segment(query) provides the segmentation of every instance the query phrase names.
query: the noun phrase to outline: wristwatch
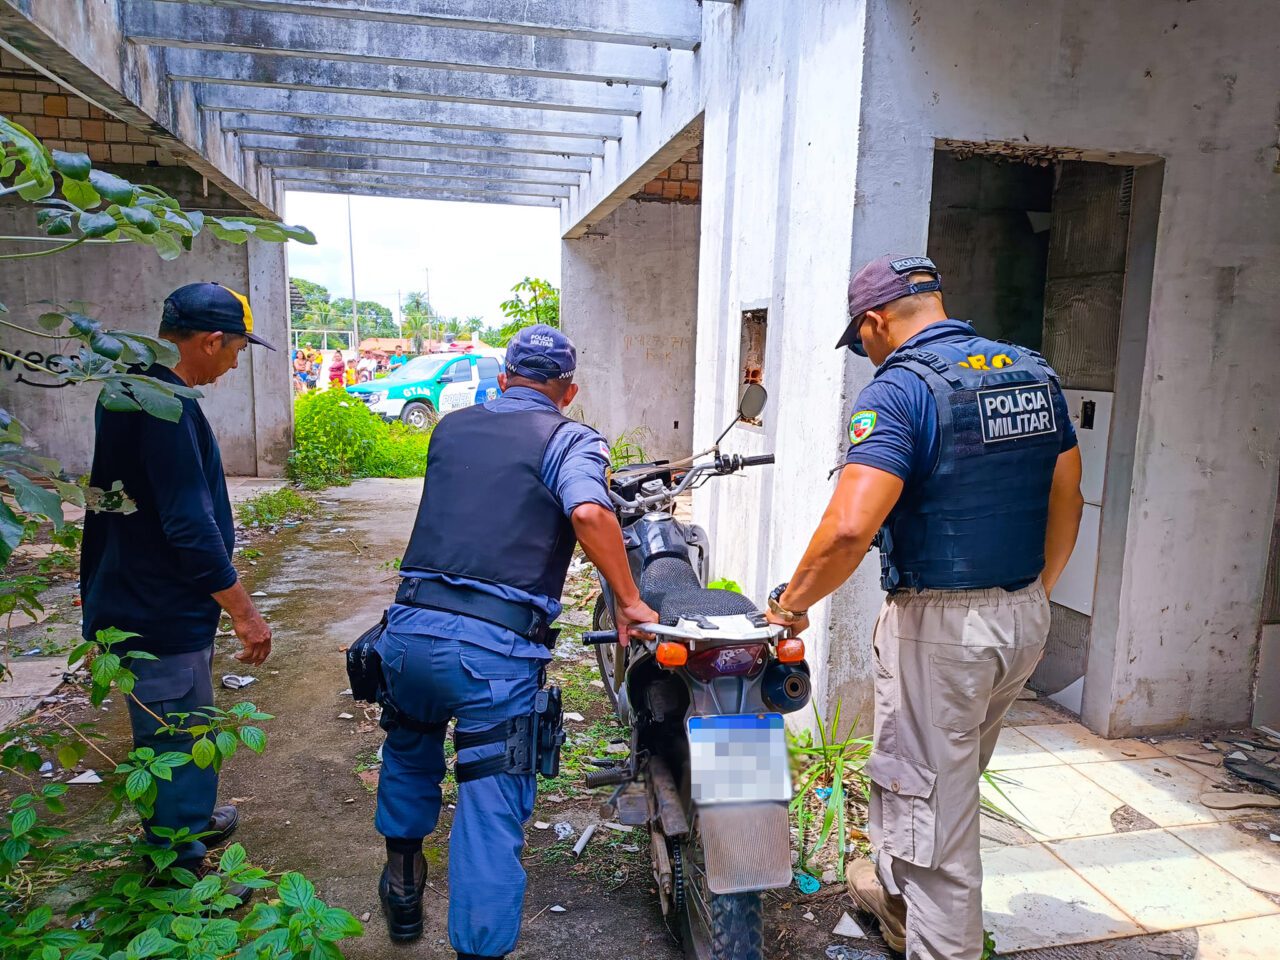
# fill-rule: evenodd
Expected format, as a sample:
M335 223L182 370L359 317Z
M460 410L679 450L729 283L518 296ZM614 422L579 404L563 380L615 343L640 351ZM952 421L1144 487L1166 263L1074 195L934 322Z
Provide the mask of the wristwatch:
M768 608L771 613L789 623L794 623L807 615L807 610L795 611L789 610L780 604L780 598L789 585L786 581L775 587L768 597Z

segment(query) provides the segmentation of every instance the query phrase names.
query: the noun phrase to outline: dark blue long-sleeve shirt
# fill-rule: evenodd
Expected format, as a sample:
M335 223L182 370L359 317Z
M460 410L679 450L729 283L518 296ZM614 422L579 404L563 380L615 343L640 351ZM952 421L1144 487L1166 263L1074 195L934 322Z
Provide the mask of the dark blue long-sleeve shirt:
M114 412L98 407L95 416L95 448L90 478L92 486L109 489L118 480L138 508L133 514L87 513L82 548L81 573L85 639L93 639L97 631L111 626L140 635L117 649L140 649L158 654L196 651L212 645L221 609L210 594L232 587L238 578L230 559L234 543L234 526L219 448L209 424L195 399L182 398L183 414L177 424L140 412ZM146 373L175 385L183 382L169 368L154 366Z

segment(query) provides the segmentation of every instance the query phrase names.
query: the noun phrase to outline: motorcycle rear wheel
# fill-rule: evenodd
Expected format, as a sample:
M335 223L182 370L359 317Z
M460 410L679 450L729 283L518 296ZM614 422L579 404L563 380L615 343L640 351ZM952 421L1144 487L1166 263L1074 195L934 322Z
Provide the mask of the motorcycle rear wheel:
M706 888L700 835L696 826L682 846L683 911L681 916L682 938L686 957L690 960L763 960L763 907L761 894L755 891L735 894L712 894Z

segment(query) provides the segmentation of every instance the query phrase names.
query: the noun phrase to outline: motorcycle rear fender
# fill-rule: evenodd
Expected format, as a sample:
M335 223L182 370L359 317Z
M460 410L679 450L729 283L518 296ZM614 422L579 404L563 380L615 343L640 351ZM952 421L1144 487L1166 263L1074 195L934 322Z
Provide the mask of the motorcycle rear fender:
M715 894L729 894L786 887L792 882L792 871L788 803L770 802L712 804L698 807L696 815L703 848L708 889Z

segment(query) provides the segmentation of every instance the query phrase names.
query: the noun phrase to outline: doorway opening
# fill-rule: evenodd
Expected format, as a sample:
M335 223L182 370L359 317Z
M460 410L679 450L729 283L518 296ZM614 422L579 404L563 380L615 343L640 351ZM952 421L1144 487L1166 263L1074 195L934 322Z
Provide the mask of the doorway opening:
M935 151L927 253L941 270L949 315L969 321L985 337L1008 340L1043 353L1058 374L1079 440L1084 468L1082 488L1086 504L1076 549L1054 592L1052 625L1046 653L1030 684L1078 714L1082 709L1084 680L1095 623L1105 493L1122 473L1126 486L1131 472L1132 437L1127 434L1128 422L1112 423L1118 392L1132 401L1135 421L1138 397L1127 395L1121 332L1122 320L1142 328L1137 341L1144 350L1150 279L1127 286L1134 244L1154 244L1155 215L1134 217L1134 166L1077 159L1008 156L1007 151L984 153L967 144L963 151L941 147ZM1106 542L1103 549L1123 555L1123 528ZM1109 510L1106 523L1127 515L1127 495L1117 498L1115 517ZM1115 445L1128 446L1129 454L1113 455Z

